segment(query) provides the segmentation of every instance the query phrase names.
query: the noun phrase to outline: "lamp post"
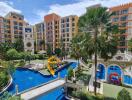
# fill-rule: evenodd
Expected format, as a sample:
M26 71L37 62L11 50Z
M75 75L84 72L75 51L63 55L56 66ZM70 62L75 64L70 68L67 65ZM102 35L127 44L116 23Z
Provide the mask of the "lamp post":
M15 86L16 92L16 94L17 96L19 91L18 90L18 85Z

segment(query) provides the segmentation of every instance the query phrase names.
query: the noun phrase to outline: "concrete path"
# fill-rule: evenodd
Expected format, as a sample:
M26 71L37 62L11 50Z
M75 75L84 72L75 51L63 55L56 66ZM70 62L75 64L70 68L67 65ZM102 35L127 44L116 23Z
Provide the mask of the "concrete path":
M57 80L52 82L41 86L37 88L32 89L21 94L20 94L22 99L27 100L33 99L34 98L42 94L46 93L55 89L64 85L65 84L65 80L61 79L59 79Z

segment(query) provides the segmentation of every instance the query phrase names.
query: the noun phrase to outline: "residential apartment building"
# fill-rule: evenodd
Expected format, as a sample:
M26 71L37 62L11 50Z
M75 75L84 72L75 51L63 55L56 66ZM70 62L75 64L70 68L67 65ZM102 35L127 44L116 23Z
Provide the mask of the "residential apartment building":
M50 46L54 52L55 48L59 48L59 39L60 35L59 37L60 32L58 31L60 31L59 28L60 30L59 26L60 28L59 23L61 17L58 15L54 13L44 16L44 20L45 34L45 40L46 48L47 50L47 45L51 45Z
M78 16L74 15L72 15L70 16L62 17L60 23L60 33L61 37L65 50L65 51L69 52L70 50L70 44L72 39L76 34L77 36L78 30L78 24L77 26L78 22L78 18L79 20Z
M4 42L4 18L0 16L0 42Z
M34 34L34 38L35 46L34 44L35 48L35 52L36 50L37 52L43 50L45 50L45 41L44 28L44 22L40 22L42 23L35 24L33 28Z
M111 13L112 11L114 14L111 18L112 24L115 24L119 26L119 27L120 32L117 36L120 38L118 47L121 52L124 53L126 51L128 51L128 40L132 38L132 3L128 3L128 4L119 5L119 6L112 7L109 9Z
M26 24L26 22L24 20L24 16L20 14L13 12L8 13L5 17L2 17L4 18L0 17L0 28L1 26L0 31L0 39L2 42L6 42L10 43L15 42L15 40L20 38L23 39L23 26L27 25Z

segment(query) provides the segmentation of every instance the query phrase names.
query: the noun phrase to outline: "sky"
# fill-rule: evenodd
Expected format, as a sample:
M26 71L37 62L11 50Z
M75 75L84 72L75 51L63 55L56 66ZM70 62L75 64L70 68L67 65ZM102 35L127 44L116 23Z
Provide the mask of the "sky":
M5 16L8 12L13 11L13 12L22 13L20 14L24 15L26 21L27 21L32 25L43 21L44 20L44 16L51 13L55 13L61 16L62 17L70 15L76 15L80 16L86 12L86 7L88 7L95 4L102 4L102 6L111 7L126 3L128 3L132 2L132 0L0 0L0 16Z

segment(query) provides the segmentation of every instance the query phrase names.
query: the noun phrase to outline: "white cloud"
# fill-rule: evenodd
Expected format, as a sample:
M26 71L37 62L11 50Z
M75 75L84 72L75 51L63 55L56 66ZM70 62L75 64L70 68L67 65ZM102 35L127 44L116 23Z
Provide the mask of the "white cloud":
M8 13L12 11L13 12L21 13L21 11L16 9L11 6L13 6L13 2L0 2L0 15L3 16L4 16Z
M77 15L79 16L83 14L84 12L85 14L86 8L86 7L96 4L100 3L101 4L104 6L109 7L120 5L120 4L132 2L131 0L78 0L79 2L71 4L64 5L56 4L52 5L49 7L49 11L42 10L38 10L36 14L39 16L41 17L39 18L43 18L44 15L51 13L56 13L63 17L64 16L73 15Z

